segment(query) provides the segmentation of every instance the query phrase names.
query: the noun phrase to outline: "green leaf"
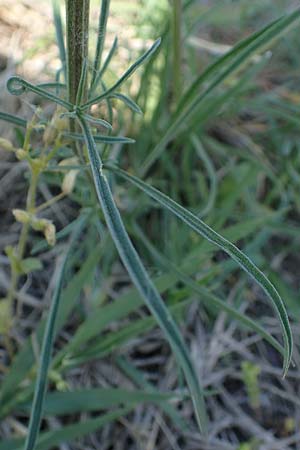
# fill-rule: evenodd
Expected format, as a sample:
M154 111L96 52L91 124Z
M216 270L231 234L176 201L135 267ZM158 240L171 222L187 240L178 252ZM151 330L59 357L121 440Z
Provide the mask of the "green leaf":
M99 70L101 63L103 49L105 40L107 23L109 12L110 0L102 0L101 6L101 10L99 18L98 32L97 35L97 43L95 56L94 63L92 79L91 84L91 89L92 91L96 80L97 73Z
M192 213L161 192L137 178L120 169L109 167L116 173L126 180L130 182L143 191L159 203L165 209L169 210L196 232L212 243L216 245L225 252L260 285L269 298L279 319L282 328L285 348L283 368L283 376L286 375L291 362L292 355L293 341L288 317L285 306L279 294L275 288L267 278L244 253L233 244L212 229Z
M103 165L97 150L89 126L79 115L78 119L84 133L97 194L109 229L120 256L131 278L151 312L164 332L174 352L176 358L185 375L191 394L195 410L198 423L201 430L204 431L206 426L206 414L202 389L201 389L198 378L190 358L189 353L186 347L175 322L171 316L168 310L154 285L150 279L126 231L119 212L116 206L107 181L102 171Z
M20 264L20 268L23 274L28 274L36 270L39 270L43 268L42 264L40 260L36 258L27 258L23 260L22 260Z
M17 116L2 112L0 112L0 120L2 120L24 128L28 127L27 126L27 121Z
M13 95L17 95L17 96L21 95L27 91L31 91L45 99L52 101L60 105L69 110L73 110L73 105L66 101L43 89L28 82L22 78L17 76L13 76L8 79L7 84L7 88L9 92Z
M120 93L110 94L109 98L113 98L117 99L121 101L128 107L133 111L139 114L142 114L142 111L138 105L129 97Z
M115 91L135 72L149 57L155 53L161 43L161 39L159 37L154 43L141 57L136 60L119 79L112 87L108 89L100 95L88 101L88 102L81 106L81 110L83 111L89 108L94 104L98 103L102 100L107 97Z
M71 442L77 439L100 429L107 424L117 420L126 415L133 407L123 408L100 416L96 418L81 420L70 425L64 426L56 430L41 433L40 437L37 443L36 450L51 450L63 443ZM22 450L24 447L24 439L10 439L12 440L7 440L0 443L0 450Z
M108 67L113 56L117 48L118 42L118 40L116 36L111 47L111 48L105 60L101 69L97 74L95 78L95 80L92 87L90 89L90 96L91 96L101 80L102 77Z
M142 300L136 290L133 288L121 295L113 302L95 309L85 321L81 324L70 342L63 347L54 359L53 367L58 368L60 363L64 364L64 358L68 358L68 355L76 353L78 349L85 345L90 348L88 341L92 339L97 338L100 334L111 322L115 322L127 316L132 312L136 311L142 304ZM192 275L197 269L207 258L207 252L214 250L215 247L206 240L193 249L192 253L186 255L186 259L174 272L172 265L169 268L169 260L166 264L167 270L165 274L155 277L154 282L157 289L161 294L166 293L168 289L175 285L179 280L183 280L182 276ZM271 219L265 216L258 219L251 220L238 225L234 225L223 230L223 234L229 239L234 240L244 239L259 228L266 225ZM197 300L204 303L207 307L211 306L215 308L219 305L221 310L227 308L226 303L219 299L214 303L214 297L209 290L197 285L197 292L200 294ZM280 351L284 353L283 347L278 344L276 340L270 336L269 342L273 345ZM253 327L249 322L249 328L257 331L254 323ZM215 266L206 275L215 273ZM158 258L158 262L163 268L164 266ZM226 266L230 263L232 261L227 261ZM229 314L230 309L226 309Z
M133 139L121 136L113 136L97 135L93 135L93 137L94 141L98 143L115 144L115 143L130 144L135 142ZM83 135L78 133L74 133L68 132L70 133L63 133L64 136L73 139L77 140L82 141L85 139Z
M34 351L32 347L32 336L26 340L13 360L9 371L2 381L0 394L0 417L7 415L18 401L18 397L16 394L19 385L25 378L36 362ZM82 265L79 271L70 281L62 293L62 299L59 310L56 329L60 329L65 322L77 300L85 283L87 283L92 275L95 267L101 257L100 246L96 246ZM40 346L42 341L42 337L45 329L46 321L42 320L34 334L34 339Z
M163 152L167 144L178 135L183 125L197 109L200 103L216 88L251 58L255 54L283 33L300 18L300 8L295 11L280 19L273 22L244 40L238 43L235 47L209 67L205 71L191 86L180 102L178 107L162 137L143 163L140 170L141 175L144 175ZM204 92L197 93L200 86L205 86ZM214 76L212 80L208 82L212 76Z
M67 88L66 84L58 82L45 82L43 83L39 83L35 86L37 87L47 89L56 89L56 91L60 89L66 90L65 89Z
M208 198L207 203L204 209L200 211L197 215L198 217L202 217L206 215L210 212L214 205L217 194L217 178L213 164L198 137L194 134L191 135L191 141L195 149L197 154L202 161L207 171L208 176L210 183L210 189Z
M128 404L134 404L143 402L164 403L171 399L178 398L175 394L169 393L153 392L149 392L138 390L131 390L119 388L96 388L92 389L85 389L73 391L61 392L56 392L47 394L44 404L44 415L50 415L55 416L94 411L99 411L111 408L117 406L128 406ZM28 412L31 406L28 402L27 404L18 406L20 410Z
M83 116L85 120L86 120L93 125L100 126L104 127L110 130L112 130L112 126L110 123L103 119L93 117L93 116L86 114L83 115Z
M142 242L154 258L156 262L158 262L161 267L173 273L187 286L199 295L198 301L205 304L209 309L213 309L225 311L231 318L237 320L242 325L243 325L249 329L254 331L261 336L283 355L284 355L284 349L273 336L266 332L264 328L257 320L253 320L223 300L222 300L205 288L201 286L189 276L188 276L166 257L160 253L156 249L147 238L145 234L136 226L135 228Z
M56 34L56 38L59 50L59 53L61 62L65 77L65 81L66 79L66 52L64 38L64 32L62 22L60 7L60 1L58 0L52 0L53 15Z
M59 309L59 303L61 299L62 288L67 264L75 243L76 242L85 223L86 217L83 217L82 221L76 229L71 239L68 251L66 253L63 261L55 288L49 314L48 317L44 336L42 346L36 384L30 418L28 433L25 446L25 450L32 450L35 448L42 417L43 405L47 387L47 382L49 366L50 364L55 333L56 320Z
M86 57L83 61L82 67L81 74L77 91L76 96L76 106L80 106L82 100L84 95L87 79L87 61Z
M128 377L138 386L142 388L147 392L154 394L158 394L157 388L146 380L143 373L135 367L122 357L118 357L116 361L119 367L125 374ZM160 407L165 413L180 429L184 431L189 428L188 424L180 415L176 409L171 403L167 402L161 402Z

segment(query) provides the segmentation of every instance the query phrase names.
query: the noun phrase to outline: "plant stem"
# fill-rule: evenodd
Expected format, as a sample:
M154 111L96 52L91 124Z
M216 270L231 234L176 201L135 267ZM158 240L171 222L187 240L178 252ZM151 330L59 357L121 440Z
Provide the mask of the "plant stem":
M76 101L77 93L80 82L83 64L84 59L88 56L89 19L89 12L90 0L66 0L66 19L67 63L67 75L68 101L75 105ZM80 148L76 143L72 144L74 153L77 155L82 164L85 160ZM74 119L70 119L70 131L74 132L78 129ZM87 99L87 84L86 82L83 91L82 100L84 103Z
M26 206L26 212L33 212L35 208L36 195L37 191L37 186L39 175L39 171L33 170L31 167L31 175L29 189L27 197ZM18 261L22 261L24 256L30 227L28 223L23 224L17 248L16 249L16 256ZM11 281L9 290L7 298L11 305L16 295L16 291L19 279L19 275L12 265ZM18 304L17 311L17 316L20 312L20 304Z
M89 8L90 0L66 0L67 42L67 74L68 96L68 100L73 104L75 104L79 84L81 76L82 68L84 59L88 57L88 46L89 24ZM85 88L85 92L84 96L88 95Z

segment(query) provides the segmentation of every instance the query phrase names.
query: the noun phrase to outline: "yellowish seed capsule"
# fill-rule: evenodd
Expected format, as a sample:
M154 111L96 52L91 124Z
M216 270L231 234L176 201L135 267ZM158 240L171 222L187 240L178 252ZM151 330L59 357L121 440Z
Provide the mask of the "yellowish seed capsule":
M49 124L46 126L45 131L43 136L43 140L46 145L49 145L54 142L58 134L59 133L63 131L68 129L69 122L68 118L62 116L63 109L58 108L54 114Z
M11 306L10 302L6 299L0 299L0 333L3 334L7 334L10 329L12 325L12 317Z
M0 138L0 148L6 151L15 151L15 149L11 142L9 140L2 138Z
M27 212L23 210L19 209L13 209L12 212L14 216L17 221L24 224L32 222L31 221L31 215Z
M77 175L79 171L77 170L70 170L65 176L63 180L62 187L62 192L67 195L71 194L74 188L76 180Z
M67 130L69 126L69 119L66 117L61 117L61 111L58 111L57 116L55 116L54 127L60 132Z
M56 230L55 225L51 222L49 222L45 228L44 230L44 234L47 241L50 246L54 246L56 242Z
M25 160L28 156L27 152L25 150L21 149L17 149L16 151L16 155L17 157L20 161Z
M33 229L37 231L42 231L43 233L45 229L49 223L52 223L49 220L41 218L38 218L34 216L31 217L31 222L30 222Z

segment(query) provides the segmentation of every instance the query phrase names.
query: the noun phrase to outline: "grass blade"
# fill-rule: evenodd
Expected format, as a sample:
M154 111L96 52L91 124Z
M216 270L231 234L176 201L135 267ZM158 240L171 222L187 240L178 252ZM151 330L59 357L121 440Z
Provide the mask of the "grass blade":
M94 311L95 312L80 325L72 339L55 357L53 363L53 367L58 368L63 359L85 345L89 346L88 341L98 336L111 322L115 322L125 317L142 306L143 301L136 290L133 288L127 292L119 296L117 300ZM195 274L195 268L197 268L207 259L207 253L215 249L207 240L198 245L181 265L177 269L186 276ZM234 240L244 239L263 225L266 226L270 219L263 218L251 220L240 225L235 225L223 230L223 234L229 239ZM156 287L161 295L173 286L181 279L180 274L169 270L162 275L155 277L154 282ZM206 289L202 289L198 299L209 306L211 301L210 292Z
M229 52L208 68L193 84L184 96L162 137L158 143L141 166L140 172L143 176L162 153L169 141L178 135L182 125L196 109L203 99L209 94L227 78L230 76L256 53L272 41L278 37L300 18L300 8L295 11L280 19L273 22L260 31L255 33L251 36L238 44ZM215 74L217 75L208 85L203 92L198 93L197 90Z
M190 139L192 144L194 147L197 154L202 161L207 171L207 173L210 183L210 189L208 197L207 203L203 210L199 211L197 215L199 217L203 217L209 213L212 209L215 203L216 198L217 194L217 186L218 182L214 167L212 162L199 139L194 133Z
M66 52L64 38L64 34L61 15L60 8L60 4L59 0L52 0L53 13L55 29L56 33L56 38L59 50L60 59L61 61L65 79L66 81Z
M145 391L149 393L156 394L158 390L151 383L146 380L143 373L130 363L122 357L118 357L116 361L118 366L130 380L134 382L137 386L142 388ZM162 402L160 406L165 413L180 429L185 430L189 428L188 424L180 415L176 409L173 405L167 402Z
M135 390L131 390L120 388L108 388L103 388L83 389L79 390L62 392L55 392L47 394L44 404L44 415L50 415L54 416L103 410L117 406L127 406L133 404L144 402L159 403L165 403L171 399L178 398L178 394L164 393L157 391ZM24 405L20 405L19 409L25 411L30 410L31 405L27 403Z
M62 443L72 442L76 439L100 429L107 424L117 420L124 416L133 409L133 405L132 407L123 408L100 416L100 417L82 420L71 425L63 426L62 428L42 433L37 443L36 450L46 450L56 448ZM0 443L0 450L22 450L24 445L24 439L12 439Z
M82 221L72 237L69 248L64 258L53 296L52 302L48 318L44 337L42 347L40 359L40 366L38 372L34 396L30 418L28 435L26 441L25 450L32 450L35 448L41 422L43 405L47 386L47 378L51 357L55 333L56 320L62 289L67 263L70 255L73 249L73 245L78 237L79 233L82 229L82 225L86 222L84 217L84 222Z
M228 254L244 270L260 285L269 298L278 316L282 328L285 347L283 369L283 376L286 375L291 362L292 355L293 341L288 317L285 306L279 294L275 288L267 278L245 254L229 241L216 232L192 213L161 192L137 178L120 169L111 169L126 180L130 182L143 191L159 203L164 209L168 209L191 228L206 239L217 246Z
M1 384L0 401L1 407L0 416L4 417L10 412L17 401L16 396L20 384L26 377L28 373L33 367L35 363L35 356L32 344L32 337L28 337L21 348L13 361L9 371L5 376ZM101 256L101 247L98 245L83 264L79 272L75 274L62 293L62 301L60 304L59 314L57 318L57 330L61 328L67 319L79 296L85 283L89 280ZM46 325L46 321L44 318L39 324L35 332L34 338L40 346Z
M187 275L166 257L159 252L157 250L151 243L137 225L134 226L141 241L152 255L156 262L158 262L161 267L168 271L172 272L187 286L199 295L199 301L205 304L208 308L212 308L218 311L220 310L224 311L232 318L236 320L241 324L260 335L276 349L280 353L284 356L284 349L273 336L266 332L264 328L258 322L251 319L223 300L222 300L205 288L201 286L189 276Z
M90 130L86 122L79 115L79 121L85 136L90 161L96 189L98 196L108 227L121 258L131 278L151 312L166 335L177 359L185 375L191 394L198 423L201 430L204 431L206 426L206 415L203 394L198 378L190 358L189 353L183 341L177 326L154 285L150 279L126 231L119 212L112 196L109 185L102 171L103 165L97 150Z

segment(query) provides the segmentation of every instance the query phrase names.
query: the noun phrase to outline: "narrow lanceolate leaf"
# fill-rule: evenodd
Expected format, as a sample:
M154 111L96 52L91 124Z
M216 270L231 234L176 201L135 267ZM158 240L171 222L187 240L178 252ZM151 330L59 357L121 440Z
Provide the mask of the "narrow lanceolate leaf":
M236 45L235 47L205 70L195 81L183 97L168 126L160 140L144 162L140 170L142 176L146 173L162 153L170 140L175 138L182 129L182 126L195 112L202 101L229 77L247 62L254 54L263 49L285 32L300 18L300 8L296 11L273 22ZM199 91L198 89L205 86L204 90Z
M73 105L70 103L41 88L32 84L28 82L22 78L17 76L13 76L8 79L7 84L7 88L9 92L13 95L21 95L27 91L33 92L41 97L54 102L60 105L69 110L73 109Z
M2 120L24 128L26 128L27 124L27 121L17 116L10 114L2 112L0 112L0 120Z
M60 1L58 0L52 0L53 11L54 23L55 27L57 44L59 49L59 53L62 66L65 77L65 81L66 79L66 52L64 38L64 34L61 15L60 6Z
M130 144L135 142L133 139L121 136L112 136L98 135L94 135L93 138L95 142L101 143L112 144L121 143L126 144ZM84 136L79 133L73 133L69 132L71 133L63 133L64 136L73 139L81 141L84 141Z
M32 407L31 412L28 435L26 441L25 450L32 450L35 448L39 431L42 415L43 406L47 385L47 379L48 371L51 359L52 350L54 339L57 314L59 306L66 267L70 254L73 249L73 245L78 235L82 228L83 220L82 220L78 228L72 237L69 249L64 258L54 293L50 311L47 322L40 358L40 362Z
M100 71L96 74L94 83L93 84L90 89L90 95L92 96L94 91L97 87L103 75L107 69L114 54L117 48L118 42L118 40L116 36L115 38L107 56Z
M81 110L85 110L89 108L94 104L98 103L105 98L106 98L115 91L120 88L120 87L139 67L151 56L155 53L161 43L161 39L159 37L154 43L146 52L131 65L113 86L108 89L100 95L90 100L81 107Z
M104 127L110 130L114 129L113 128L111 124L105 120L104 119L96 118L90 115L86 114L84 114L84 119L86 120L93 125L100 126Z
M96 189L98 196L108 227L121 258L129 274L149 309L152 313L165 334L184 373L190 390L195 409L196 415L200 429L205 431L206 419L206 415L203 394L198 378L190 358L189 353L186 347L175 322L164 303L159 293L150 279L126 231L119 212L116 206L107 180L102 171L103 165L96 148L95 143L88 124L79 116L78 118L84 134Z
M121 408L109 413L101 415L99 417L82 420L81 419L77 422L49 431L41 433L41 435L37 443L36 450L52 450L60 445L59 444L73 442L74 440L99 430L104 426L119 419L127 414L133 409L134 405L125 408ZM15 439L5 440L0 443L0 450L23 450L24 446L24 439L17 438Z
M56 89L56 91L62 89L62 90L67 88L66 84L57 82L47 82L43 83L40 83L35 86L44 89Z
M142 111L138 105L129 97L120 93L114 93L116 94L112 94L108 97L113 99L115 99L114 98L119 100L123 102L123 103L133 111L139 114L142 114Z
M85 90L87 78L87 58L85 58L82 65L82 69L79 83L76 96L76 105L79 106L83 98Z
M156 403L165 403L177 397L173 394L169 393L164 393L157 391L150 392L145 390L128 390L120 388L111 388L102 388L86 389L63 392L55 392L47 394L44 405L44 414L53 416L64 415L94 411L106 410L110 408L122 405L127 406L133 403L149 402ZM26 411L30 410L31 405L27 403L18 407L22 411Z
M284 349L276 339L266 331L262 325L257 320L253 320L225 301L221 299L199 284L181 270L171 261L158 251L141 231L139 227L135 224L135 230L143 243L155 260L162 268L170 272L174 273L176 277L189 287L195 292L199 294L199 301L204 304L209 308L225 311L229 316L229 317L238 321L242 325L254 331L261 336L283 355L284 355Z
M99 17L99 21L97 39L97 43L95 56L91 86L92 89L95 82L97 72L98 72L101 65L102 54L105 40L107 22L109 13L110 0L102 0L100 16Z
M291 362L293 342L289 321L285 306L278 292L268 279L245 254L229 241L220 235L202 221L192 213L161 192L137 178L120 169L112 168L118 175L127 180L143 191L159 203L164 208L169 210L196 232L217 246L224 251L234 260L260 285L269 298L277 314L281 324L283 333L285 349L283 371L283 377L287 374L288 369Z

